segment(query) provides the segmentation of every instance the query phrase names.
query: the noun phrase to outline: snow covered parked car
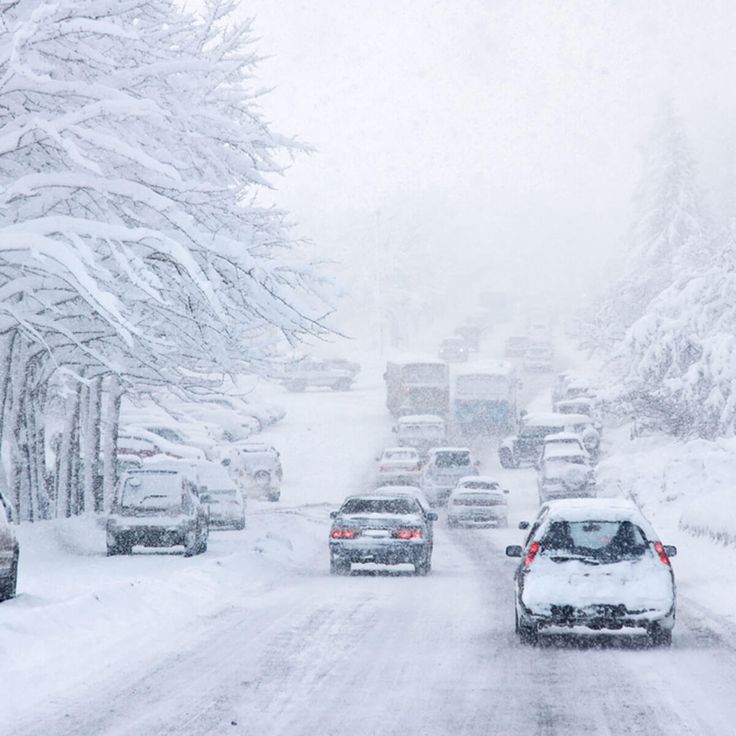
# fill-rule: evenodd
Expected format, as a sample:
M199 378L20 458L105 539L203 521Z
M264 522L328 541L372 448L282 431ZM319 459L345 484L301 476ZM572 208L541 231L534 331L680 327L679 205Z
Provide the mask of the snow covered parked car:
M499 483L490 478L479 476L468 476L461 479L449 497L447 509L447 524L452 527L462 525L492 525L505 527L508 523L508 503L506 497L509 491L502 488Z
M421 472L419 455L416 449L412 447L394 447L386 448L378 459L377 485L419 485Z
M0 602L15 597L17 584L19 553L19 544L12 526L13 513L11 507L4 497L0 494Z
M223 466L227 467L229 473L244 494L262 497L274 502L279 500L281 491L280 486L283 479L283 471L280 458L280 453L272 446L265 443L253 442L235 444L228 449L222 461Z
M287 366L283 379L283 384L289 391L300 392L312 387L317 388L330 388L336 391L347 391L352 387L356 376L355 364L334 360L321 360L303 359Z
M421 484L422 490L431 503L436 506L445 503L460 479L466 476L478 475L478 462L472 459L471 449L465 447L441 447L432 449L428 454L426 463L422 469Z
M417 500L407 494L391 495L376 494L347 497L339 510L330 514L333 521L329 537L330 559L330 570L332 574L348 574L353 563L375 563L389 565L408 563L413 565L417 574L426 575L431 569L432 552L429 525L438 519L433 512L425 513Z
M633 503L624 499L556 500L542 506L523 546L515 545L506 547L506 556L521 558L515 574L515 610L516 632L523 643L535 643L540 633L587 633L622 630L646 632L650 645L669 646L675 621L676 591L670 560L676 553L676 547L663 545L647 520ZM525 529L529 525L524 522L519 526Z
M106 525L108 555L131 554L133 546L160 547L183 546L185 557L206 551L209 531L207 511L198 498L196 486L183 473L172 470L156 469L130 470L120 481Z

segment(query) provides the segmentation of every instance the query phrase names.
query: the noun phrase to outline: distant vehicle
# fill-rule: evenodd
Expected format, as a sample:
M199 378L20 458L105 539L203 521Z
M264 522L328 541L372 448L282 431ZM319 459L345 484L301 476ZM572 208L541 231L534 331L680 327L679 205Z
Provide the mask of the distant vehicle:
M0 601L8 600L16 595L19 557L19 544L12 525L13 513L10 505L2 495L0 495Z
M525 354L529 344L529 340L528 337L520 335L515 335L507 338L505 342L505 355L508 357L523 357Z
M441 417L434 415L408 415L399 418L394 428L399 446L404 447L412 447L416 449L420 458L424 458L431 448L443 445L447 442L447 433L445 421Z
M515 574L515 608L516 632L523 643L534 644L542 632L567 632L577 634L625 630L646 632L650 646L670 646L675 621L676 591L670 558L676 555L676 547L662 544L649 523L634 504L622 499L555 500L542 505L523 546L514 545L506 547L506 556L521 558ZM529 523L523 522L519 527L527 528Z
M268 443L253 442L235 444L227 450L222 462L243 493L249 495L261 496L272 502L279 501L281 491L280 486L283 479L283 471L279 451Z
M510 432L515 428L517 412L517 388L519 383L514 368L510 362L500 361L493 363L479 364L473 363L456 369L453 402L453 417L455 424L462 433L491 435L501 432Z
M209 509L209 522L210 528L230 528L238 530L246 529L245 504L243 495L223 465L212 463L208 463L200 469L199 479L202 484L199 495L201 503Z
M602 427L596 399L584 396L579 396L573 399L560 400L554 404L554 411L558 413L584 415L590 417L596 429L600 434Z
M530 343L524 354L523 363L524 370L529 371L534 371L547 372L552 370L553 363L554 351L551 345L543 343Z
M406 494L394 496L382 494L349 496L339 510L329 514L333 520L329 538L330 556L330 573L335 574L349 574L353 563L376 563L386 565L408 563L414 565L416 574L425 575L430 572L432 553L430 538L430 524L438 519L433 512L425 513L417 500Z
M457 327L454 332L464 341L469 351L474 352L478 352L480 348L481 327L477 324L469 322L466 323Z
M590 460L590 456L583 443L579 435L573 432L559 432L561 433L549 434L544 437L540 459L544 460L547 455L548 451L564 450L573 453L579 453L585 456L586 459Z
M558 375L552 388L552 398L553 404L563 401L571 400L583 397L591 398L595 398L596 392L595 382L592 378L572 372L567 371Z
M557 445L546 446L538 468L538 492L540 505L547 501L564 498L588 498L596 496L596 489L594 472L589 462L589 457L587 451L576 448L568 448Z
M421 487L425 495L434 506L444 504L461 478L472 475L478 475L478 462L472 459L471 449L464 447L440 447L431 449L428 454L426 463L422 470Z
M466 362L469 358L469 348L465 341L462 337L451 337L443 340L440 345L438 353L439 359L448 363Z
M414 447L392 447L384 450L381 456L377 459L378 463L377 481L379 485L419 485L421 471L419 454Z
M526 414L517 434L505 438L500 445L498 453L501 465L505 468L517 468L524 464L535 464L540 457L545 437L565 431L568 426L568 418L563 415L551 413Z
M441 361L421 360L402 360L388 362L384 376L386 387L386 405L393 416L429 414L444 417L448 415L450 400L449 369L447 364Z
M107 521L107 555L131 554L133 546L160 547L183 546L185 557L206 551L209 531L207 511L198 498L196 486L182 473L170 470L143 469L130 471L121 478Z
M509 491L502 488L499 483L489 478L481 476L468 476L461 479L449 497L447 511L447 520L448 526L453 527L461 525L493 525L501 527L508 526L508 503L506 497Z
M600 424L592 420L589 416L582 414L560 414L566 418L566 425L568 430L576 434L580 437L582 443L588 452L593 462L597 462L600 452L600 446L601 438L598 428Z
M186 443L185 439L181 434L177 435L177 439L170 439L174 434L167 431L168 437L144 427L127 425L120 430L118 437L118 452L124 455L137 454L141 457L149 457L160 454L176 458L181 458L202 460L206 457L204 450Z
M285 372L283 383L289 391L300 392L312 387L319 388L329 388L336 391L350 391L360 367L356 364L336 359L328 360L320 360L302 359L288 366Z

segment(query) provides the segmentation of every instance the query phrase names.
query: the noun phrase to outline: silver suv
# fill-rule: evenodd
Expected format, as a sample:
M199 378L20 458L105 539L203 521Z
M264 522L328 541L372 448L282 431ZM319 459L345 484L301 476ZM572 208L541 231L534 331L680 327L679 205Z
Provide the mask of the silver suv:
M107 523L107 555L131 554L133 546L160 547L183 546L185 557L206 552L209 532L208 511L199 500L196 487L183 473L172 470L158 470L148 469L129 472L121 479Z

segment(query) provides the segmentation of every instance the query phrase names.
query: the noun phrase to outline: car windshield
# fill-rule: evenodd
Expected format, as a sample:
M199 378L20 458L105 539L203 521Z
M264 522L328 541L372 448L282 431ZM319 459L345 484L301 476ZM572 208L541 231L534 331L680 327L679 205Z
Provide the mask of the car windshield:
M500 488L499 484L495 482L483 481L466 481L462 483L462 488L473 489L490 490Z
M564 464L587 465L586 457L578 454L575 455L555 455L548 459L548 464L553 465L559 463Z
M467 494L456 494L453 498L453 503L457 505L470 506L486 506L497 505L498 496L490 493L471 493Z
M151 509L173 509L182 507L182 484L181 477L175 473L158 473L147 475L134 475L125 479L120 500L120 506L128 508Z
M416 502L408 498L388 498L384 499L366 498L353 498L347 500L343 505L341 509L341 514L386 514L405 515L416 514L420 511Z
M237 503L237 497L238 491L234 489L218 490L209 490L203 493L200 493L200 500L204 503L213 504L228 503L230 502Z
M540 554L557 560L580 559L601 562L614 562L640 558L646 554L648 547L646 538L641 529L630 521L603 521L590 520L586 521L552 521L540 542Z
M524 439L543 439L546 435L557 433L561 431L562 427L536 426L525 426L519 431L519 436Z
M437 468L447 468L463 466L468 466L471 464L471 460L469 451L450 451L438 453L435 459L435 464Z

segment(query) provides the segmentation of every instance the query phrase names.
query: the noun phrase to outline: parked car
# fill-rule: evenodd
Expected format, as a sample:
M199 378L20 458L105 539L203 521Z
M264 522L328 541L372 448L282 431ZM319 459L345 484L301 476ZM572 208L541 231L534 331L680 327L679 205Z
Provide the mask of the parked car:
M351 388L355 380L355 364L340 363L334 360L323 361L308 359L304 359L287 366L283 380L284 385L289 391L300 392L312 387L321 388L330 388L337 391L345 391Z
M276 448L266 443L252 442L234 444L229 448L222 460L222 465L228 468L228 472L245 495L260 496L274 502L280 500L281 484L283 477L283 471L279 453Z
M198 498L196 486L182 472L160 469L129 470L121 479L107 521L107 555L131 554L133 546L160 547L183 546L185 557L206 551L209 531L207 511Z
M563 415L551 413L525 414L517 434L506 437L500 444L498 454L501 465L505 468L518 468L523 464L534 464L539 460L546 436L566 431L568 419Z
M449 497L447 511L447 520L448 526L453 527L461 525L493 525L503 527L508 525L508 503L506 497L509 491L502 488L499 483L490 478L479 476L468 476L461 479Z
M8 600L16 595L19 557L19 544L12 525L13 517L12 507L1 494L0 496L0 601Z
M646 633L650 646L670 646L675 619L676 597L675 582L670 560L677 552L675 547L662 544L652 527L633 503L623 499L554 500L543 505L523 544L506 547L506 556L521 558L515 573L515 610L516 632L523 643L535 644L540 633L561 631L578 634L623 630ZM522 522L520 528L528 528L528 523Z
M333 521L329 537L330 559L330 573L335 574L349 574L352 563L366 563L370 562L387 565L407 563L414 565L416 574L426 575L431 569L432 554L429 524L438 518L433 512L425 513L417 500L406 494L392 495L375 494L348 497L339 510L331 513Z
M165 432L168 436L163 436L160 432L154 432L146 427L126 425L121 430L118 436L118 450L122 455L133 454L131 450L136 447L147 448L140 452L142 458L160 454L175 458L181 458L199 460L205 459L205 452L198 447L188 444L182 435L178 434L175 439L170 439L175 435L171 432Z
M434 415L408 415L399 418L394 428L399 446L415 448L421 459L425 457L431 448L443 445L447 440L447 431L445 422L441 417Z
M524 354L523 363L524 370L531 371L547 372L552 370L554 351L551 345L546 343L530 343Z
M323 361L329 367L348 371L352 376L354 380L361 371L361 365L356 362L341 358L330 358Z
M377 480L378 485L419 485L421 472L419 455L416 449L412 447L391 447L384 450L381 456L377 459L378 463Z
M205 505L209 512L209 520L210 528L230 528L238 530L245 529L246 523L245 508L245 502L241 492L227 471L221 464L207 463L205 467L200 469L199 478L201 484L199 496L201 503Z
M446 503L451 493L461 478L471 475L478 475L478 461L474 460L470 449L466 447L441 447L430 450L422 470L421 487L425 495L434 506Z
M576 448L570 448L557 445L552 445L545 448L544 454L538 469L538 491L540 504L550 500L562 498L592 497L596 495L595 477L593 469L590 464L587 451Z
M505 342L505 355L508 357L522 357L525 355L529 342L528 337L521 335L514 335L507 338Z
M440 345L438 352L438 358L446 363L465 362L469 359L469 348L465 341L462 337L451 337L443 340Z

